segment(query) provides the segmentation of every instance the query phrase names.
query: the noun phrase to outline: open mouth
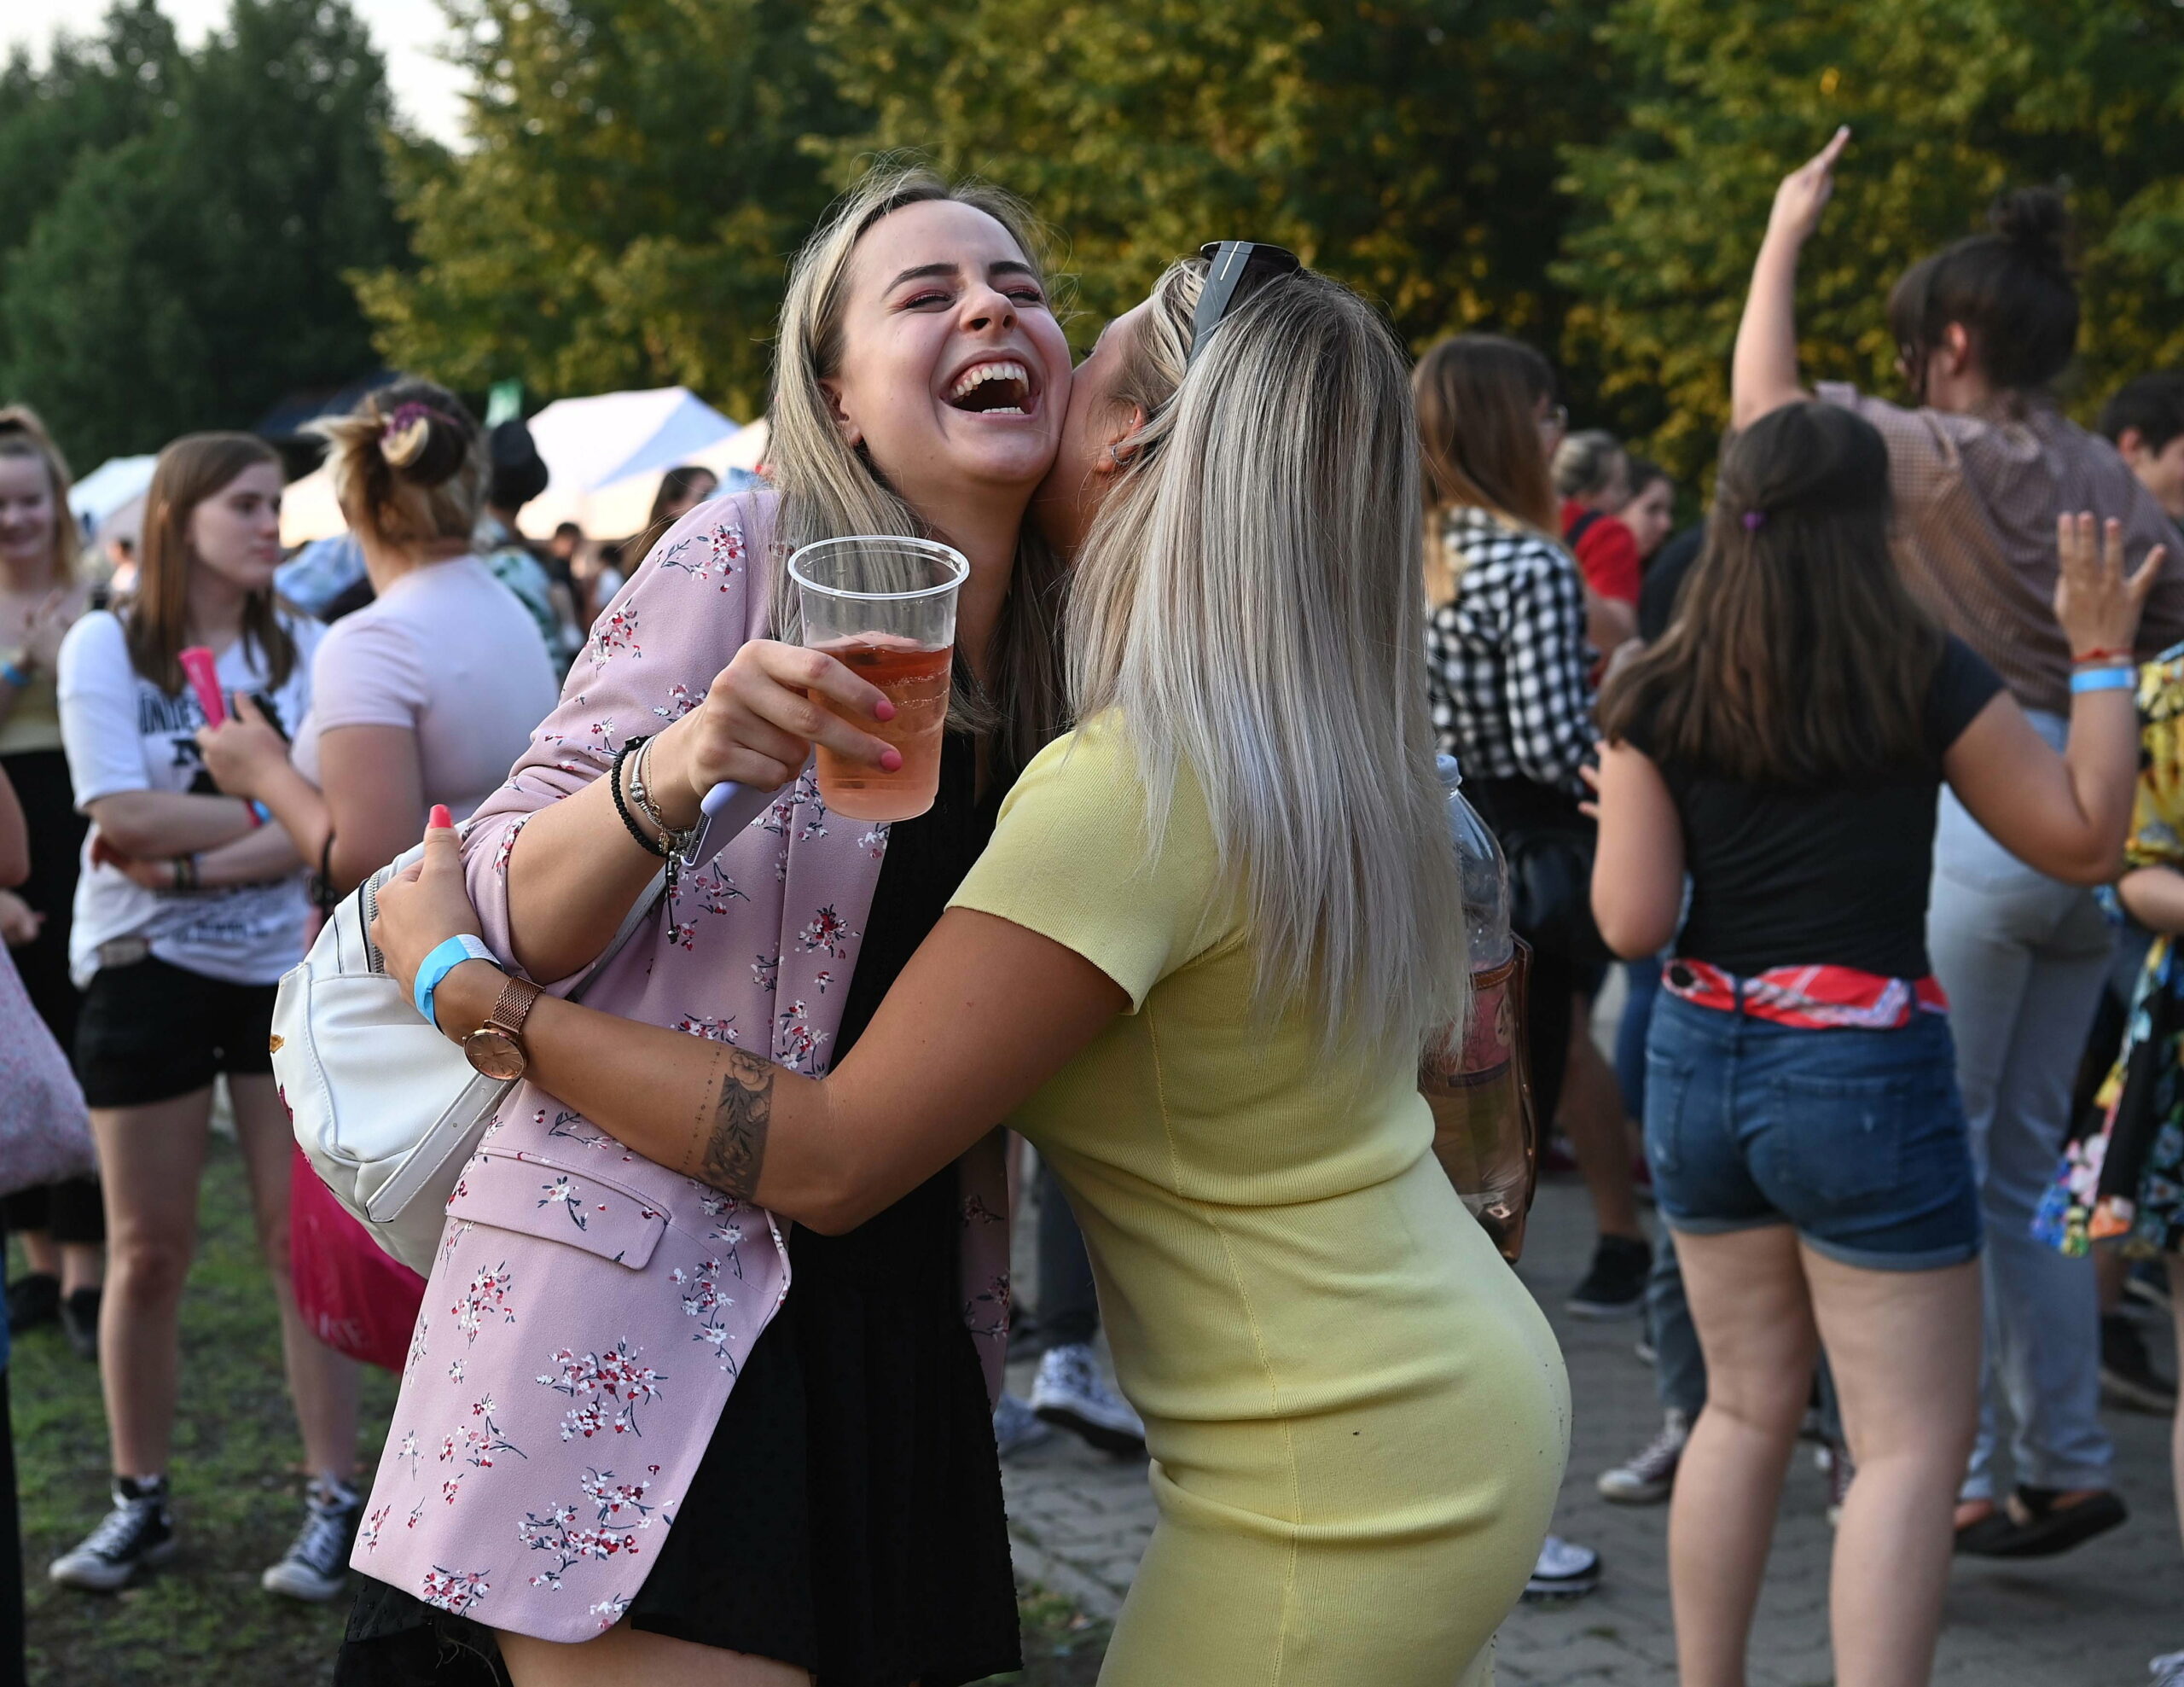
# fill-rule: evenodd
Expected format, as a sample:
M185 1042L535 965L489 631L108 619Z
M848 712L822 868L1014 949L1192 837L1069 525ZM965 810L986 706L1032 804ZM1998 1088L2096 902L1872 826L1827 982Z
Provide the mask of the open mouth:
M962 373L945 395L945 401L952 407L968 413L994 415L1025 415L1032 392L1028 371L1021 363L1002 359L978 363Z

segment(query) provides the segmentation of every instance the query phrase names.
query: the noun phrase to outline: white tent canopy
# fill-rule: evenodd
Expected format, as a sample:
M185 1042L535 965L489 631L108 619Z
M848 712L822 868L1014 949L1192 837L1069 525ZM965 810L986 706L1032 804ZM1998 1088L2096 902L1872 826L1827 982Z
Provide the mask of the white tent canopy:
M642 527L662 473L682 463L700 463L722 474L727 467L753 468L766 443L763 422L743 428L681 387L557 400L530 419L531 434L550 475L547 490L523 509L520 523L527 536L544 539L563 521L574 521L592 538L625 538ZM322 468L289 485L283 497L282 543L292 545L345 531L328 476Z
M125 506L140 499L148 488L157 458L153 455L140 455L110 459L71 487L68 500L70 509L87 538L103 523Z

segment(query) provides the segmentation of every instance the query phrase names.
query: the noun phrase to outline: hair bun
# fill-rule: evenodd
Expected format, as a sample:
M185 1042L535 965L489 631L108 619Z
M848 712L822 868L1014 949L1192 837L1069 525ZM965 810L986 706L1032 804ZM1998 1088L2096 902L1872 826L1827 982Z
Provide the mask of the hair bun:
M452 477L463 464L471 449L470 430L451 416L431 405L414 400L400 404L383 418L378 450L391 468L404 480L424 487L437 486Z
M2033 187L2008 192L1997 200L1989 215L1992 230L2024 258L2043 268L2065 276L2069 272L2068 244L2071 230L2071 217L2064 196L2052 187Z

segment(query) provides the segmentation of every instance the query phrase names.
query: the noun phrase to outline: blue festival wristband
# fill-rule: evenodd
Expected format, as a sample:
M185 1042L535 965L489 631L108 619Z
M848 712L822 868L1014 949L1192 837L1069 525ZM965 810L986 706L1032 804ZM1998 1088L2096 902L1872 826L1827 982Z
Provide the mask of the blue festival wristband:
M418 969L413 986L413 1002L420 1015L438 1028L433 998L437 986L453 969L472 959L483 961L499 968L500 963L481 939L471 934L448 939L430 951Z
M2132 667L2117 666L2075 670L2071 677L2070 689L2073 695L2116 690L2129 691L2136 689L2136 672Z
M9 661L0 664L0 679L16 690L20 691L28 689L33 682L33 676L30 670L18 662Z
M273 817L270 809L262 800L250 800L247 806L255 818L256 824L261 827L270 823Z

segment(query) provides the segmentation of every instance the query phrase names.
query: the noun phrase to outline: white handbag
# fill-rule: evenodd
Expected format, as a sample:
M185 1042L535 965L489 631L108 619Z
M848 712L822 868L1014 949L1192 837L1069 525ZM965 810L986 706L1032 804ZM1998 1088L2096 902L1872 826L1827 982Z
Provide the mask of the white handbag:
M421 1273L428 1273L441 1237L447 1201L495 1110L514 1081L491 1079L475 1071L461 1049L416 1012L410 993L384 972L384 957L369 939L379 888L422 852L419 845L380 871L338 904L304 960L281 980L272 1021L272 1065L302 1150L336 1200L361 1221L384 1251ZM664 871L635 903L614 937L567 998L575 1002L653 911L666 877Z

